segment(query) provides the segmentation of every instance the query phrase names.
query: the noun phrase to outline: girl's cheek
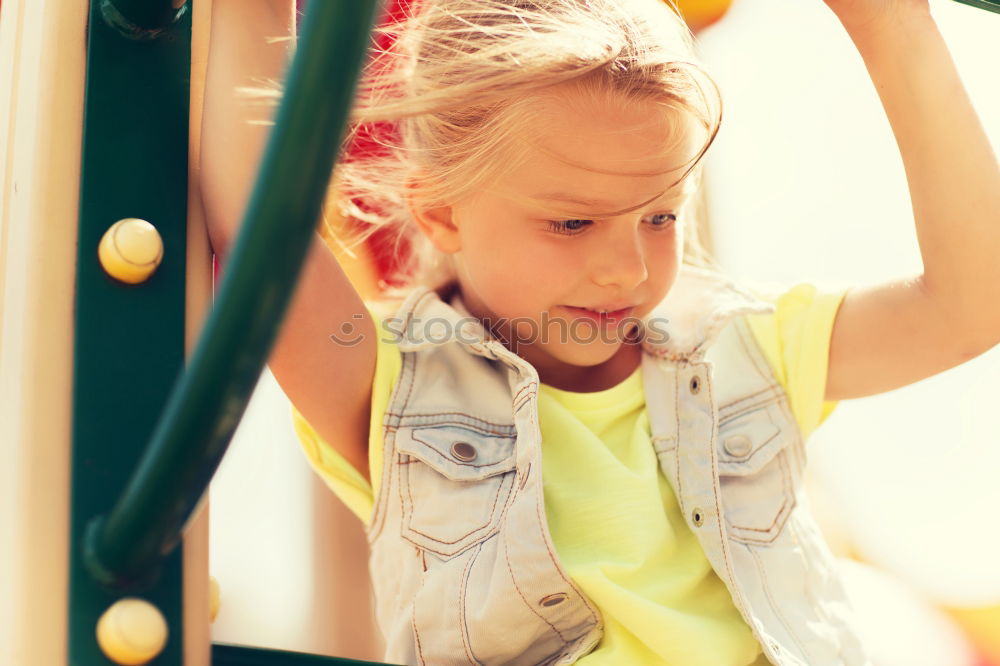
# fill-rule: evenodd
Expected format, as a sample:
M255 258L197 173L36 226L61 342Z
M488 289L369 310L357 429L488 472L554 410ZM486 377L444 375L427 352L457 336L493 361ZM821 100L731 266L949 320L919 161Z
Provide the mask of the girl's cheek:
M547 308L561 297L563 292L574 283L571 277L575 270L572 260L563 250L554 252L543 243L532 243L525 241L506 253L499 247L475 269L480 272L483 297L488 298L495 313L504 316L516 317L531 316Z
M531 272L544 271L550 267L562 267L572 260L574 254L579 254L581 248L573 248L573 243L559 242L552 242L546 238L538 238L530 235L514 238L511 244L510 254L516 255L518 264L526 271Z

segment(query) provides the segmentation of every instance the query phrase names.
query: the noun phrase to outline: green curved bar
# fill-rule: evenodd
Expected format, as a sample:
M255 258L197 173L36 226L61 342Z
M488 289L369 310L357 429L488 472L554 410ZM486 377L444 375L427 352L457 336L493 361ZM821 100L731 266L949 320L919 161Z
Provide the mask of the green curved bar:
M221 643L213 643L211 650L212 666L369 666L384 663L363 661L281 650L236 645Z
M959 2L975 7L998 13L1000 13L1000 0L956 0Z
M192 361L175 386L139 464L111 512L90 522L84 540L84 560L90 573L102 584L127 590L143 586L155 577L159 561L178 544L184 526L203 496L239 422L267 358L288 305L313 236L342 135L378 5L378 0L319 0L308 5L274 130L271 134L242 229L232 251L218 300L199 340Z

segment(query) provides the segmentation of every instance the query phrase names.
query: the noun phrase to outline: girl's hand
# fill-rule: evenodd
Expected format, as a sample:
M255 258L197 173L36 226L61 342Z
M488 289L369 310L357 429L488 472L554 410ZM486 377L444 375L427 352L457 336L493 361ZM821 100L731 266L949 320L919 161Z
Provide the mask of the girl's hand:
M848 30L859 29L890 29L901 21L917 16L925 17L930 15L928 0L823 0L826 4L837 16Z

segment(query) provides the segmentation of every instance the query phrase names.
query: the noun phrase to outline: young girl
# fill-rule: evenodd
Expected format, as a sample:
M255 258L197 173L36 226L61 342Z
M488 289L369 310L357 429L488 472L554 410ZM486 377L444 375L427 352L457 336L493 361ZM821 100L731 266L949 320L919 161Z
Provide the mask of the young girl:
M826 0L860 50L893 126L909 181L925 272L893 283L826 294L804 282L784 293L761 295L728 279L698 251L690 209L704 154L718 129L721 108L712 82L694 62L689 34L673 9L657 0L425 0L391 28L394 44L373 58L357 100L351 139L375 135L378 147L342 159L334 178L342 210L377 227L391 227L412 249L403 301L366 306L323 243L315 243L269 365L294 405L295 426L311 464L366 525L371 547L370 573L388 662L406 664L562 664L781 665L865 664L835 566L801 495L805 440L839 400L882 392L931 376L986 351L1000 340L1000 307L990 293L1000 274L1000 171L924 0ZM244 206L265 136L234 89L280 75L288 43L262 39L291 29L288 0L215 0L203 137L202 186L214 247L224 258Z

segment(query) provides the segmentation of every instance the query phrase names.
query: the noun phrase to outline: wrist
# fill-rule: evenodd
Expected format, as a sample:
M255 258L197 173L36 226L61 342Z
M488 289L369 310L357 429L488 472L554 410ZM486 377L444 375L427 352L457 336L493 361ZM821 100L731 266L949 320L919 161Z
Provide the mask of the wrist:
M850 37L858 48L898 45L902 46L908 43L912 46L916 46L912 40L919 39L919 35L937 31L937 25L929 11L907 10L877 17L857 18L838 17Z
M916 5L864 14L842 10L830 1L829 6L848 33L854 38L877 38L910 30L920 30L935 24L929 8L926 4Z

